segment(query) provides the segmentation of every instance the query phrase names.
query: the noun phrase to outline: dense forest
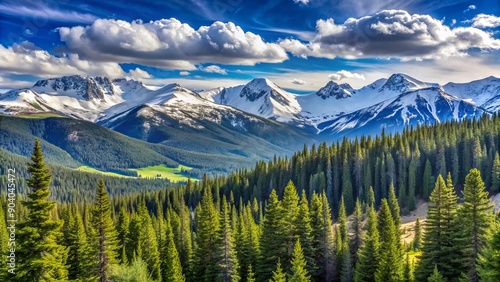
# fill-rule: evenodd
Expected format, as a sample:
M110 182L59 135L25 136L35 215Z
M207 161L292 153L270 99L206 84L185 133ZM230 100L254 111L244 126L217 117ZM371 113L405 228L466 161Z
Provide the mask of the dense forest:
M61 203L47 200L56 188L51 185L51 171L44 161L40 145L37 141L27 170L29 177L26 182L30 189L25 200L18 204L17 215L20 221L16 230L16 275L7 273L8 263L2 262L0 266L4 281L318 281L500 281L500 224L488 199L489 193L497 193L500 187L500 160L498 155L500 136L500 119L497 115L472 121L452 122L406 130L401 134L341 141L330 146L323 144L302 150L289 158L276 158L268 163L259 161L253 170L239 170L226 177L205 178L200 182L189 181L184 187L109 197L105 178L94 182L93 199ZM401 215L415 208L418 199L429 200L428 217L424 223L417 222L411 244L402 244ZM5 226L0 226L1 257L7 260L9 235ZM0 208L0 225L10 215ZM2 207L7 206L3 197Z

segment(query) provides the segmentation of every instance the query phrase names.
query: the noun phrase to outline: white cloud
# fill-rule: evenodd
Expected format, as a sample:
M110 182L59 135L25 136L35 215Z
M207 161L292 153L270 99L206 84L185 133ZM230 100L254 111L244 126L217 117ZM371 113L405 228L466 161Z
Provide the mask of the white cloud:
M294 39L286 39L279 41L282 47L296 56L305 58L310 56L328 58L342 57L350 59L367 57L372 58L398 58L404 60L416 60L442 58L453 56L466 56L468 50L475 48L485 50L500 49L500 40L493 38L488 32L472 27L459 27L451 29L442 22L428 15L411 14L401 10L385 10L370 16L363 17L358 19L352 18L347 19L343 24L336 24L333 19L323 20L318 20L316 25L317 35L311 42L304 43Z
M179 75L184 76L188 76L190 73L187 71L181 71L180 70Z
M150 78L152 77L148 72L141 69L137 67L136 69L131 69L129 72L130 76L135 79L139 79Z
M112 77L123 77L125 73L118 63L106 63L83 60L76 54L65 55L57 57L44 50L43 51L28 41L21 44L15 44L9 47L0 45L0 71L8 73L27 74L44 77L58 75L71 75L75 74L90 75L98 75Z
M224 69L216 65L208 65L210 66L203 67L199 67L199 71L200 70L204 72L211 73L216 73L224 75L227 75L227 71Z
M292 81L293 84L302 85L306 84L306 82L304 80L300 79L294 78Z
M309 4L310 0L293 0L294 2L295 3L305 5Z
M73 11L67 11L55 9L42 4L41 5L42 1L38 2L34 1L35 5L27 6L12 5L4 4L0 4L0 14L5 14L32 18L36 21L36 18L48 19L54 21L64 22L81 23L90 23L96 20L98 18L96 16L89 14L84 14ZM54 4L57 5L55 1Z
M246 32L240 27L231 22L225 23L217 21L208 26L201 26L196 30L190 26L174 18L152 21L145 23L139 20L130 22L119 20L98 19L91 26L60 27L59 32L61 41L65 42L69 51L78 54L83 58L90 60L123 63L134 63L161 68L168 68L188 70L196 69L195 64L204 63L214 63L248 65L254 65L261 62L278 63L288 59L285 50L276 43L266 43L260 36L250 32Z
M469 5L467 9L463 11L465 12L464 13L469 11L477 9L476 8L476 6L474 5Z
M457 21L456 19L452 19L451 26L452 26L456 25Z
M360 79L364 80L365 78L362 74L354 73L344 70L340 70L342 71L336 71L338 72L329 75L328 78L331 80L338 81L346 79Z
M472 26L474 27L483 28L492 28L499 27L500 25L500 17L492 15L482 14L478 14L473 18L472 22L473 22Z

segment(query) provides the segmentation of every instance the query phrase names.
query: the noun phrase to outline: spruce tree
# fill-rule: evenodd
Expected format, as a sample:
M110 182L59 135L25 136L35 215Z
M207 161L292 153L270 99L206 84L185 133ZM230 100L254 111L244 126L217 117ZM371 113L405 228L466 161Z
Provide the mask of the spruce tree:
M128 258L126 253L127 245L127 236L128 238L130 219L129 214L124 207L121 207L119 214L117 225L118 241L119 245L121 249L119 252L119 259L121 263L123 263L127 264L128 262Z
M490 228L493 222L493 209L488 198L488 193L485 189L484 183L481 178L479 170L474 168L470 170L470 171L466 178L463 193L464 202L460 210L460 215L464 232L464 237L467 241L467 245L465 249L465 255L468 260L467 265L467 279L470 281L475 282L479 281L476 265L476 261L480 252L488 237Z
M278 259L277 265L275 271L273 271L271 279L268 281L273 282L286 282L286 275L283 270L281 266L280 260ZM265 281L267 280L262 280Z
M319 281L332 281L334 273L333 268L334 261L333 244L333 235L332 228L331 213L326 195L319 195L314 193L311 201L310 214L311 212L312 242L312 247L314 254L315 265L318 267L312 275L314 280Z
M368 281L375 281L375 274L379 264L380 256L379 234L377 224L377 216L373 204L368 207L367 215L368 219L367 224L367 231L364 238L362 246L358 253L358 261L356 265L355 274L355 281L359 282Z
M317 267L314 262L314 251L312 247L312 232L311 223L310 212L307 199L305 196L305 189L302 192L302 197L299 203L299 209L298 214L294 223L297 238L300 240L301 244L307 264L306 267L309 273L315 270Z
M378 267L375 276L375 281L394 282L403 280L403 269L402 264L403 260L401 251L400 242L396 229L389 205L386 199L382 199L381 206L377 220L378 224L378 229L380 236L380 258Z
M296 187L291 180L285 188L283 199L281 202L282 210L283 214L282 215L283 220L286 224L285 234L284 235L286 248L286 252L285 257L281 257L281 261L284 265L284 270L288 273L291 267L292 255L297 238L296 222L299 211L299 199Z
M58 244L57 240L62 237L60 230L63 222L51 219L51 213L54 209L56 203L48 201L50 194L49 186L51 182L52 176L44 161L44 158L39 140L36 138L34 148L31 156L31 160L28 164L28 171L31 175L31 178L27 179L27 185L31 190L27 195L27 200L21 202L27 210L26 220L17 226L16 242L19 246L16 250L16 257L20 259L16 264L16 273L12 280L25 282L36 281L67 281L67 269L65 265L67 257L67 250L62 246Z
M497 224L496 231L488 242L483 249L481 254L479 258L479 275L481 281L490 282L495 282L500 281L500 225Z
M162 273L163 281L170 282L184 282L186 278L184 277L180 259L175 245L174 238L171 225L169 220L167 220L165 229L166 233L166 243L162 252L163 257L161 262L162 268L161 267Z
M197 207L196 212L197 217L196 224L197 231L195 239L195 246L194 259L193 276L200 281L213 281L216 279L217 273L216 259L218 250L214 247L216 246L219 229L219 221L218 214L215 208L210 187L206 187L203 192L203 196L201 202Z
M283 215L283 208L279 200L275 190L272 190L266 210L262 225L262 234L260 238L260 242L261 250L258 268L258 277L267 280L272 277L272 272L279 258L286 257L286 242L287 238L285 236L287 230L286 228L287 224L284 220Z
M222 202L222 208L219 219L220 227L216 246L218 250L217 259L217 276L216 281L225 282L236 282L240 280L239 272L239 267L235 249L234 248L234 244L229 213L230 213L228 204L225 195Z
M493 194L496 193L500 192L500 159L498 151L495 155L494 161L493 163L491 176L492 178L491 184L492 183L491 191Z
M290 275L289 276L289 282L306 282L311 281L310 275L309 274L306 269L306 263L300 242L300 240L297 240L293 252L292 265L291 270L292 274Z
M352 265L355 266L357 262L358 258L358 252L361 247L362 243L363 235L362 236L363 228L363 216L361 204L359 198L357 198L353 218L352 228L354 232L354 236L350 244L351 244L350 251L351 249L352 259Z
M427 281L430 282L445 282L445 280L438 270L437 266L434 266L434 269L432 273L428 278Z
M253 271L253 269L251 263L248 267L247 273L247 277L246 282L255 282L256 280L255 275Z
M118 263L117 258L118 245L117 234L114 224L111 217L111 208L103 179L101 177L96 193L95 198L91 212L91 223L93 231L91 236L92 246L94 254L94 261L96 264L94 275L97 277L98 281L105 282L109 281L111 267Z
M69 266L68 273L68 278L74 280L83 280L93 278L91 277L93 265L96 263L90 255L92 252L89 245L82 218L79 212L75 209L71 214L72 221L69 227L69 232L68 236L69 244L68 248L69 250L67 262Z
M432 168L429 160L427 159L425 163L425 164L422 183L423 189L422 196L424 200L428 200L431 192L432 192L432 186L434 182L434 179L432 175Z
M422 243L422 233L420 220L421 219L417 218L415 223L414 230L414 234L413 246L412 246L414 250L420 250Z
M463 269L461 258L462 259L460 239L460 235L458 232L459 225L457 222L457 197L454 191L453 185L451 183L451 176L449 176L449 184L447 185L440 174L436 181L435 187L430 196L430 201L425 231L423 239L421 260L416 271L416 276L419 281L427 279L432 273L433 266L437 267L445 278L451 281L457 280L460 276Z

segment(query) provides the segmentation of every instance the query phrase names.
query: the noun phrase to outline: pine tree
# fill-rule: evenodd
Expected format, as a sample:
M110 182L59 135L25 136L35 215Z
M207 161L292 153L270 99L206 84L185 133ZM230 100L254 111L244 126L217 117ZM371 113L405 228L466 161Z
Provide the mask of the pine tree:
M489 234L489 229L493 222L493 210L488 198L488 193L485 189L484 182L483 182L478 169L471 169L466 178L463 192L464 198L464 202L460 210L460 213L463 224L462 226L467 243L466 252L466 257L468 258L467 269L468 269L467 278L470 281L475 282L479 281L476 265L476 261L480 251L487 239Z
M483 250L479 258L479 276L481 281L490 282L495 282L500 281L500 225L497 224L496 231L483 249Z
M421 219L417 218L415 223L414 232L415 236L414 234L413 246L412 246L414 250L420 250L422 243L422 233L420 220Z
M141 258L148 266L148 270L154 280L158 280L161 276L160 263L160 253L158 249L158 242L151 218L147 209L145 201L141 200L139 204L139 208L140 231L138 240L138 244L137 248L138 254Z
M367 215L368 219L367 226L367 231L363 241L363 244L358 253L358 261L356 265L355 274L355 281L361 282L364 281L375 281L375 274L378 267L380 257L379 234L377 224L377 216L373 204L368 207Z
M413 269L408 253L406 256L404 268L404 272L403 276L404 278L404 282L413 282L414 280L414 276Z
M312 247L312 233L310 213L307 198L305 197L305 190L303 190L301 195L304 195L300 200L299 205L299 210L294 224L296 232L297 238L300 240L301 244L307 264L306 267L309 273L313 272L317 267L314 261L314 251Z
M255 282L256 280L255 275L253 271L253 269L251 263L248 267L247 273L247 277L246 282Z
M163 281L170 282L184 282L185 278L183 274L180 258L175 245L174 238L171 225L169 220L167 220L165 229L166 233L166 243L162 252L163 258L161 263L162 267L162 273Z
M279 200L275 190L272 190L266 210L262 225L262 234L260 238L261 253L261 257L259 260L258 277L267 280L271 277L273 269L271 267L277 263L279 258L286 257L286 238L284 237L286 233L286 223L283 217L283 208Z
M416 162L413 157L409 163L408 172L408 196L407 194L408 202L408 211L412 211L416 209L416 187L417 183L416 179L417 175L417 166Z
M105 282L109 281L111 267L115 264L117 264L117 254L118 246L117 235L115 227L111 217L111 208L105 188L104 180L101 177L96 193L95 198L91 212L92 215L91 220L93 232L91 238L94 250L94 260L97 264L94 275L102 282Z
M383 281L392 282L401 281L403 278L403 270L402 265L403 259L401 254L400 239L398 236L389 205L386 199L382 199L381 206L377 220L378 224L378 229L380 236L380 258L378 267L375 276L375 281Z
M119 245L121 248L121 250L119 254L119 259L121 263L127 264L128 262L128 258L126 253L127 245L127 239L129 231L130 218L128 213L124 207L121 207L118 219L117 225L118 239Z
M297 240L293 252L292 265L291 270L292 274L290 275L289 276L289 282L306 282L311 281L310 275L309 274L306 269L306 263L300 242L300 240Z
M225 282L236 282L240 280L239 272L239 267L235 249L234 250L234 245L229 214L230 213L228 204L225 195L222 202L222 210L219 217L220 227L217 242L218 253L217 264L217 276L216 281Z
M292 255L297 235L296 225L295 225L299 211L299 199L296 188L292 181L290 181L285 188L283 199L281 203L283 214L282 213L283 220L286 224L286 228L284 236L285 240L286 249L286 253L284 257L281 257L281 261L283 262L284 266L284 270L288 273L291 267Z
M217 242L217 236L219 228L219 221L217 212L214 205L211 190L208 186L204 190L202 199L196 210L196 217L197 215L196 225L197 231L195 239L196 245L195 244L194 261L193 276L202 281L215 281L217 274L217 268L216 263L217 251L214 247Z
M286 275L283 271L282 267L281 266L280 260L278 259L276 270L272 272L272 278L268 281L273 282L286 282ZM262 280L265 281L267 280Z
M31 175L31 178L27 179L27 186L31 188L31 192L27 194L27 200L22 202L23 206L28 210L26 221L19 224L16 236L16 242L19 242L19 246L16 250L16 257L23 258L16 265L17 269L13 280L25 282L34 281L67 281L67 270L65 264L67 256L67 250L62 246L57 243L58 238L62 237L60 230L63 222L59 221L51 220L51 213L54 209L56 203L47 201L50 195L49 187L52 177L44 161L44 158L39 140L35 139L35 144L31 158L31 162L28 163L28 171Z
M431 270L433 266L437 267L445 278L449 280L454 281L458 279L463 269L461 260L462 256L461 251L462 245L460 242L459 226L457 222L457 197L454 191L453 185L451 183L451 176L448 177L449 181L448 186L440 174L436 181L435 187L430 196L430 203L428 209L428 213L422 247L422 254L420 264L418 265L416 275L419 281L424 280L432 274Z
M427 281L430 282L443 282L445 281L443 277L438 270L437 266L435 266L433 271L431 275L428 277Z
M422 196L424 200L428 200L429 196L432 191L432 186L434 182L434 179L432 175L432 170L431 165L429 160L427 159L425 163L422 187L423 185L423 191Z
M343 167L342 182L342 196L344 199L346 208L346 212L349 214L353 212L354 208L354 203L353 188L351 180L350 168L348 160L347 155L344 155Z
M494 195L494 193L498 193L500 190L500 159L498 151L495 155L494 162L492 168L492 174L491 172L492 178L492 183L491 191Z
M94 263L93 258L88 255L92 253L91 252L84 226L82 218L78 211L76 209L71 214L73 220L69 226L68 243L69 243L68 248L69 250L67 262L69 266L68 273L68 278L73 280L78 279L83 280L91 278L92 270Z
M362 243L362 235L363 227L362 229L363 221L363 216L361 204L359 198L357 198L353 218L352 228L354 232L354 236L351 242L351 248L350 248L352 255L352 265L356 265L358 258L358 252L361 247Z
M401 229L400 231L401 222L400 209L396 195L394 186L395 185L391 184L389 189L388 202L391 212L392 217L394 221L394 225L397 233L398 239L401 235Z
M315 264L319 268L313 273L311 273L314 281L332 281L334 273L333 268L334 261L332 224L331 217L331 213L327 198L325 194L319 195L314 193L311 201L310 214L311 212L312 242L312 247L314 255Z

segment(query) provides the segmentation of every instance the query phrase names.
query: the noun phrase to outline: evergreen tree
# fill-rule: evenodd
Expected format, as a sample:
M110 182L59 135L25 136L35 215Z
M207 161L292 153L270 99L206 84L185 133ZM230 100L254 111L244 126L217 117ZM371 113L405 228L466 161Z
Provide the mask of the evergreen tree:
M92 272L93 265L95 262L92 257L89 256L92 252L89 245L84 226L83 221L79 212L75 210L72 214L72 220L69 226L68 243L69 243L68 248L69 249L67 263L69 265L68 274L68 278L72 280L80 279L81 280L89 279Z
M479 258L479 275L482 281L489 282L493 282L500 281L500 227L497 222L496 231L483 249L483 250Z
M34 148L31 157L31 162L28 163L28 171L31 175L31 178L27 179L27 186L31 188L31 192L27 194L27 200L22 202L28 213L25 221L19 224L16 236L16 242L19 242L19 246L16 250L16 257L23 258L16 263L16 273L12 280L25 282L34 281L67 281L67 270L65 264L67 256L67 250L62 246L57 243L58 238L62 237L60 230L62 226L62 221L51 220L51 213L54 209L56 203L48 201L50 194L49 186L51 182L52 177L44 161L44 158L39 140L36 138Z
M118 241L119 245L121 248L121 250L119 254L119 259L121 263L128 263L128 258L126 253L127 245L127 241L129 230L130 219L129 215L127 211L124 207L121 207L119 214L117 225Z
M420 250L422 243L422 233L420 220L421 219L417 218L415 223L414 232L415 236L414 234L413 246L412 246L414 250Z
M286 282L286 275L281 267L281 264L279 258L278 260L276 269L272 274L272 278L268 281L273 282ZM265 281L264 279L263 281Z
M342 196L344 199L347 213L350 214L353 212L354 208L354 203L353 188L351 180L350 168L348 160L347 155L344 155L343 167L342 182Z
M367 215L368 219L367 226L367 231L364 238L362 246L358 253L358 261L356 265L355 274L355 281L361 282L364 281L375 281L375 274L378 267L380 257L379 242L379 234L377 225L377 216L373 204L368 207Z
M363 216L361 204L359 198L357 198L353 218L352 228L354 232L354 236L351 242L351 245L352 263L353 266L356 265L358 258L358 252L361 247L362 243L362 235L363 227L362 229L363 221Z
M463 192L464 202L460 210L461 219L463 223L462 227L467 241L467 245L465 253L468 259L467 268L467 279L470 281L475 282L479 281L479 278L476 267L476 261L480 251L487 239L489 234L489 229L493 221L493 210L489 200L488 195L478 169L472 169L467 176L466 179Z
M330 208L325 194L319 195L315 193L312 198L310 206L312 234L312 247L314 254L315 265L319 268L312 274L313 280L320 281L332 281L334 273L333 268L334 261L333 244L333 239L331 215Z
M428 200L431 192L432 192L432 186L434 182L434 179L432 175L432 170L431 165L429 160L427 159L425 163L423 178L422 187L423 185L423 191L422 196L424 200Z
M284 264L284 270L288 273L291 267L292 255L293 251L297 238L296 222L299 211L299 199L296 188L292 181L290 181L285 188L283 199L281 202L282 210L283 214L281 216L286 224L285 235L284 233L286 253L285 256L281 257L281 260Z
M417 183L416 179L417 175L417 166L416 162L413 157L409 163L408 174L408 192L407 199L408 197L408 202L407 206L409 211L412 211L416 209L416 187Z
M289 276L289 281L292 282L306 282L311 281L310 275L309 274L306 269L306 263L300 242L300 240L297 240L293 252L292 265L291 270L292 274L290 275Z
M265 216L262 225L262 234L260 238L261 254L258 270L258 277L263 279L264 281L270 279L274 268L270 268L277 263L279 258L286 257L286 239L285 235L287 231L286 227L287 225L283 217L283 208L279 200L275 190L272 190L266 210Z
M196 225L197 231L195 241L196 242L194 256L194 276L201 281L213 281L216 279L217 273L216 259L218 250L215 249L219 227L218 215L214 205L211 189L205 187L201 202L196 211L197 218Z
M492 178L491 184L492 183L491 191L494 195L494 193L498 193L500 190L500 159L498 151L495 155L494 161L493 163L491 176Z
M433 271L431 275L428 277L427 281L430 282L443 282L445 281L443 277L438 270L437 266L435 266Z
M251 263L248 267L247 276L246 282L255 282L256 280L255 275L253 271L253 270Z
M183 274L180 258L175 245L173 231L169 220L167 220L165 229L166 233L166 241L165 248L162 252L163 258L161 262L162 268L161 267L163 277L163 281L170 282L184 282L185 278Z
M378 224L378 229L380 236L380 258L378 267L375 276L375 281L383 281L387 282L394 281L394 282L403 280L403 269L402 265L403 259L401 254L400 239L398 236L389 205L386 199L382 199L381 206L377 220Z
M294 224L296 231L297 238L300 240L303 250L305 259L307 263L306 268L309 273L313 272L317 267L314 261L314 251L312 247L312 233L310 213L307 198L305 197L305 190L303 190L301 195L304 195L300 200L299 205L299 210Z
M457 217L457 197L454 191L453 185L451 183L451 176L449 176L449 185L447 185L440 174L436 181L435 187L430 196L430 203L428 209L428 213L425 232L423 240L421 261L417 269L417 276L418 280L424 280L432 274L431 270L434 265L440 270L445 278L452 281L457 280L460 276L463 268L461 260L462 256L461 251L462 245L459 240Z
M217 281L226 282L236 282L240 280L239 272L239 267L238 262L234 248L234 245L229 214L230 213L228 204L225 195L222 202L222 210L219 218L220 226L217 245L218 249L218 254L217 265L218 271Z
M404 275L403 273L404 281L407 282L412 282L414 281L414 277L412 265L410 262L410 259L408 253L406 256L404 268Z
M97 189L91 213L92 215L91 220L93 232L92 233L91 240L93 244L94 254L94 260L97 264L94 273L100 282L105 282L109 281L111 267L115 264L117 264L117 254L118 246L117 235L115 227L111 217L111 209L107 193L106 194L104 180L101 178Z

